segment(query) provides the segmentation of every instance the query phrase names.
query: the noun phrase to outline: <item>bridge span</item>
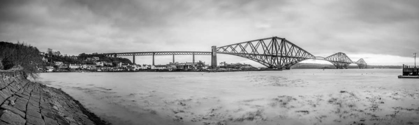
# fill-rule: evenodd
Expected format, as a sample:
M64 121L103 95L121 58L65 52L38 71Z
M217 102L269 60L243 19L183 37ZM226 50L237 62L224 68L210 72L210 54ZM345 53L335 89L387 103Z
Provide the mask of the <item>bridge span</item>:
M195 63L195 55L207 55L211 56L211 67L217 67L217 54L225 54L237 56L249 59L259 63L269 68L278 69L290 69L292 65L296 64L304 60L310 59L314 59L325 60L331 62L335 67L339 69L348 68L349 64L353 63L357 64L361 68L366 68L367 64L362 58L355 62L350 59L345 53L339 52L331 55L327 57L317 57L300 47L284 38L276 37L271 37L247 41L223 46L219 47L213 46L211 47L211 51L162 51L140 52L129 52L107 53L94 53L97 55L103 55L115 57L120 56L132 56L133 60L133 63L135 63L135 56L152 56L152 65L155 65L154 61L156 55L173 55L173 62L175 62L175 55L192 55L193 59L192 62Z
M112 53L101 53L97 55L103 55L112 57L123 56L132 56L133 59L133 63L135 63L135 57L138 56L152 56L152 65L155 65L155 56L158 55L172 55L173 57L173 62L175 62L175 55L192 55L193 59L192 62L195 63L195 55L211 55L212 53L213 52L199 51L154 51L150 52L130 52Z

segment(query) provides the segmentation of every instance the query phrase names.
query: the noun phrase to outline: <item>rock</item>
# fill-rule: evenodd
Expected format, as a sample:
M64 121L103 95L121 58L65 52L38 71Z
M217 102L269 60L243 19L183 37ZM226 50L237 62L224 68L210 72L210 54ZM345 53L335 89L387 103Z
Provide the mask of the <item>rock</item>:
M12 112L7 110L3 110L2 113L1 118L0 116L1 121L7 122L7 123L11 124L20 125L24 125L26 121L25 119L16 114L12 113Z
M61 90L41 85L42 84L31 82L21 75L10 72L11 75L6 75L0 71L0 104L2 104L0 111L0 125L5 125L9 124L16 125L65 125L73 125L108 125L109 123L105 122L89 111L84 108L79 102Z

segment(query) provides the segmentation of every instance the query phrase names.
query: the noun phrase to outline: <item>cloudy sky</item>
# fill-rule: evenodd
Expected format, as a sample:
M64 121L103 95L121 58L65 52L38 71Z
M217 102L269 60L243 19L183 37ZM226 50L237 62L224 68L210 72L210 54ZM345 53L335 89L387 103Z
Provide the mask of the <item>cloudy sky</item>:
M0 40L12 42L20 41L37 47L42 51L46 51L48 47L70 55L76 55L80 53L107 52L156 51L176 51L180 50L191 51L209 51L212 45L220 46L238 42L274 36L283 37L317 56L327 56L337 52L345 52L353 61L363 57L370 64L388 65L413 64L412 54L419 51L419 0L349 0L345 1L329 0L194 0L0 0ZM239 62L253 63L243 58L221 55L218 61ZM159 57L158 62L165 63L171 61L171 57ZM142 57L136 60L143 63L149 63L148 57ZM191 57L185 57L179 56L179 61L189 61ZM198 57L209 62L209 57Z

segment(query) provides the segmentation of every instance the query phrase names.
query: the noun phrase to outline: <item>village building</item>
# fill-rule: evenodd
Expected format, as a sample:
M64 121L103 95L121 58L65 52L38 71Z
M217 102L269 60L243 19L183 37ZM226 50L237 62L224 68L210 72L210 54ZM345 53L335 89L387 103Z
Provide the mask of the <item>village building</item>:
M53 72L54 71L54 67L52 66L47 66L45 67L47 72Z
M55 64L53 65L58 66L63 65L63 62L59 61L57 61L53 63Z
M155 65L155 69L159 70L163 70L167 69L167 65Z
M81 67L81 65L79 64L69 64L69 68L72 69L80 69Z

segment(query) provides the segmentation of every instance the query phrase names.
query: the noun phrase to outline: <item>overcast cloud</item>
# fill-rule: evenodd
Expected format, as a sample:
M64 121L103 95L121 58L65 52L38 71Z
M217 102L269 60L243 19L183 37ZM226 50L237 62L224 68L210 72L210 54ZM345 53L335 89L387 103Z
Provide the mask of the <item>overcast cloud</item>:
M283 37L296 44L315 55L326 56L338 52L344 52L348 55L366 55L376 54L392 56L411 57L413 52L418 52L419 42L419 0L349 0L345 1L329 0L206 0L1 0L0 5L0 40L14 42L21 41L36 46L42 51L52 48L67 54L76 55L80 53L107 52L152 51L187 50L210 51L210 46L215 45L220 46L238 42L274 36Z

